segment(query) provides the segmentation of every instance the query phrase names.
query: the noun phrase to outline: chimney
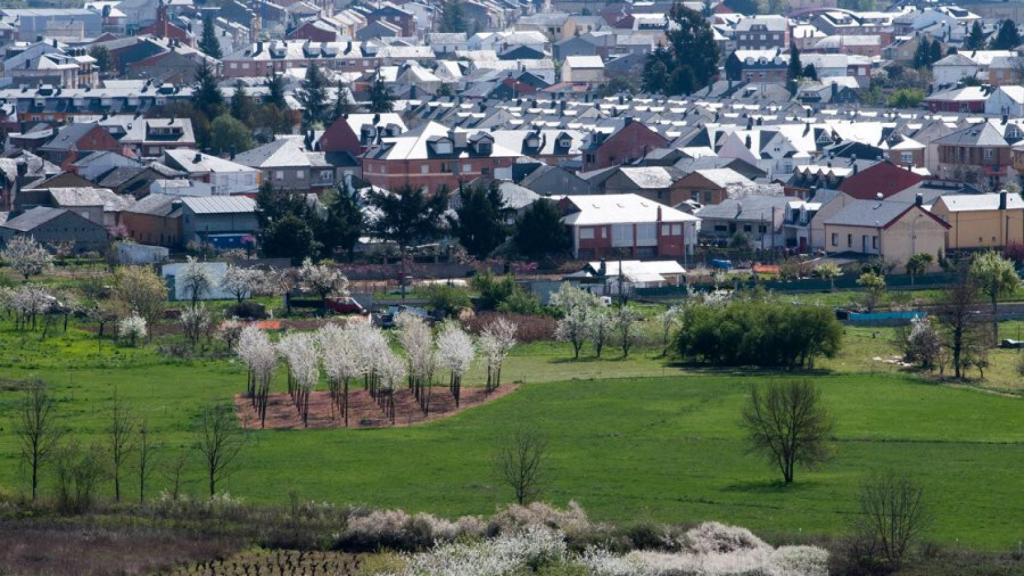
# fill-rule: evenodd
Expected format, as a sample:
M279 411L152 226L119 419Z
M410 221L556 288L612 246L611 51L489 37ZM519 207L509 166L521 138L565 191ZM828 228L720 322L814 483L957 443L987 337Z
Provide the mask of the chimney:
M197 152L194 157L193 162L194 163L198 163L202 161L202 154L199 152Z
M58 41L55 37L52 41L52 44L54 48L58 48Z
M916 194L915 201L915 205L918 207L923 207L923 195L920 191Z
M857 175L859 170L859 168L857 164L855 162L853 165L853 175Z
M1006 189L1001 189L999 193L999 210L1007 210L1007 196L1008 194Z

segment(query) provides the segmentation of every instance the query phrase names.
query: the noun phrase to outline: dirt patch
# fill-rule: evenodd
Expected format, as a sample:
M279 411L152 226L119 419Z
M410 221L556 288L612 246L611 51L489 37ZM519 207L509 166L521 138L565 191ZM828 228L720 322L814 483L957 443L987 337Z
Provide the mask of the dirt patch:
M446 387L435 386L431 390L428 415L424 413L411 390L403 389L395 392L395 423L391 424L384 411L361 385L349 390L349 428L373 428L397 426L408 426L449 417L460 412L500 398L512 392L518 387L514 384L506 384L489 393L482 388L462 388L460 406L456 407L454 399ZM304 427L296 407L287 393L272 394L268 400L266 429L297 429ZM333 409L329 392L321 391L310 394L308 428L327 428L344 427L344 419ZM237 413L245 428L260 428L260 422L249 398L241 393L234 398Z

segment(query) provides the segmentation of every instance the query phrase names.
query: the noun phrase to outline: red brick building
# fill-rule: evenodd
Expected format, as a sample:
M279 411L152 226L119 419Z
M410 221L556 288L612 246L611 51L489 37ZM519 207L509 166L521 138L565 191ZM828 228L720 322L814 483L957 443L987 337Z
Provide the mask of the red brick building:
M336 152L346 152L356 157L373 145L378 137L397 137L408 130L399 113L385 113L379 114L365 113L363 114L347 114L337 120L326 129L319 141L319 149L327 153Z
M559 207L565 215L561 221L569 228L572 241L573 256L578 258L619 257L644 258L670 258L681 259L691 251L696 239L697 217L634 194L568 195L559 201Z
M123 147L111 135L108 131L97 123L91 124L71 124L61 127L54 138L39 148L38 151L43 157L69 171L71 164L88 152L97 151L107 151L121 153Z
M652 150L666 146L669 141L658 133L641 123L633 121L631 117L625 117L622 126L610 134L600 133L593 133L584 148L583 170L588 171L626 163L643 157Z

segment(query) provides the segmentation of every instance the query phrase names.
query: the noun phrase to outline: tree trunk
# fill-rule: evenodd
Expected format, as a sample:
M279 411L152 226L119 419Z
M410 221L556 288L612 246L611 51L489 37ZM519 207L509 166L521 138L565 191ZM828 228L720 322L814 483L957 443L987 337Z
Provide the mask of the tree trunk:
M999 334L997 310L998 303L997 300L997 295L993 294L991 299L992 309L992 332L993 344L998 346L999 340Z

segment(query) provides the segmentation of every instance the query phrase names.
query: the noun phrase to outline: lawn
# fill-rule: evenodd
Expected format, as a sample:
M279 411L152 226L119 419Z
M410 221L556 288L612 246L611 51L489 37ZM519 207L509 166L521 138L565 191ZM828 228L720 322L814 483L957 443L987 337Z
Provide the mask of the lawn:
M891 353L891 330L847 328L843 355L819 365L828 371L805 376L817 381L837 420L835 458L818 471L799 470L795 486L779 486L775 471L746 450L737 420L749 385L777 376L746 372L682 370L648 349L621 361L613 349L604 360L570 361L566 345L541 342L520 347L508 361L505 380L526 382L515 394L449 419L413 428L373 430L268 431L255 433L224 489L249 501L284 503L291 497L398 507L448 515L487 514L510 499L510 492L496 482L490 462L502 439L520 426L542 432L551 442L546 498L561 505L575 498L597 519L625 522L647 519L678 522L715 519L742 524L762 533L836 533L847 529L855 510L858 484L874 469L904 469L925 486L933 517L932 538L989 549L1006 549L1024 537L1024 498L1020 498L1024 468L1024 406L1018 397L932 384L871 358ZM38 333L22 337L5 322L0 333L0 378L18 380L41 378L52 385L65 423L86 441L102 441L106 410L115 387L147 421L161 447L159 461L164 468L191 444L190 425L201 406L225 401L245 386L242 368L229 360L169 360L152 349L118 348L107 342L101 352L89 334L76 330L39 342ZM0 491L25 490L25 475L17 460L15 438L9 433L17 395L0 381ZM190 492L202 493L201 466L193 453L188 472ZM168 484L161 470L153 478L154 491ZM477 367L466 384L478 384L482 377Z

